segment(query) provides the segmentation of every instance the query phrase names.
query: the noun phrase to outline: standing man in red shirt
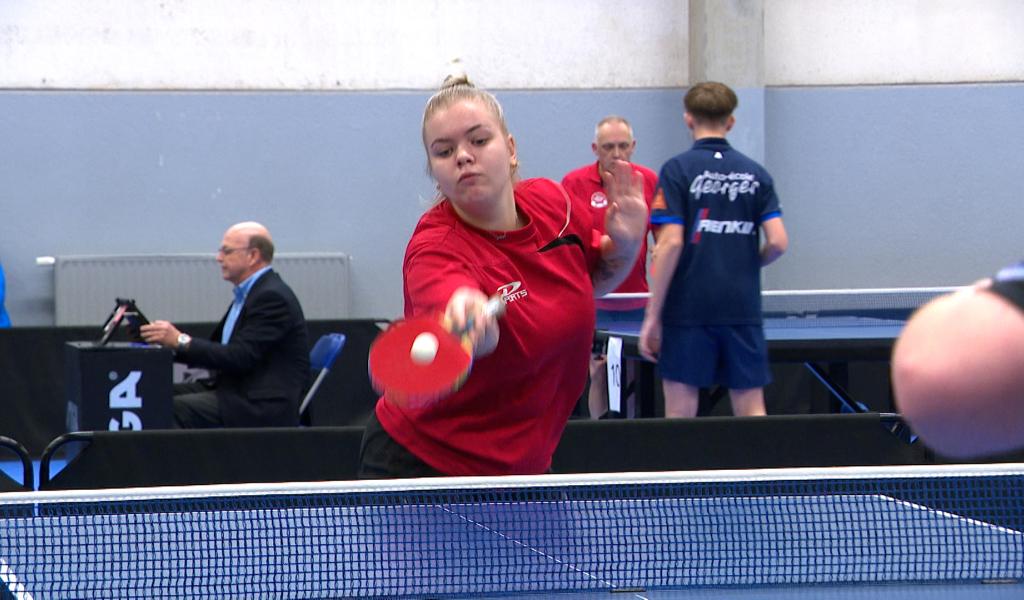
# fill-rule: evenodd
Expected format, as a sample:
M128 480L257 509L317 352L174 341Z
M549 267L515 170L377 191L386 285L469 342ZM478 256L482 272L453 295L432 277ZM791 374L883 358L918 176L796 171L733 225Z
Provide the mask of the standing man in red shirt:
M609 203L602 174L608 173L617 160L629 162L636 147L632 129L628 121L621 116L609 115L596 124L592 149L598 161L572 171L563 178L562 185L570 195L589 206L594 216L595 227L601 227ZM597 299L596 303L597 309L597 326L601 327L603 323L619 321L643 321L646 299L618 300L614 301ZM602 355L594 355L590 363L590 384L588 400L589 415L593 418L599 418L608 411L606 358ZM646 273L647 251L647 236L645 235L638 260L630 273L614 293L647 293L648 289ZM657 186L657 174L642 165L632 164L634 171L642 175L644 196L649 211Z

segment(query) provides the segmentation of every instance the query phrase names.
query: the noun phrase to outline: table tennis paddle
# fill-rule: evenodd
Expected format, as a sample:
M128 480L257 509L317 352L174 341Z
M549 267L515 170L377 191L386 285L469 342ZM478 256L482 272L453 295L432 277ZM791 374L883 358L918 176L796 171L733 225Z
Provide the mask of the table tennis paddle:
M369 351L368 370L375 389L397 404L412 407L425 406L458 390L467 378L472 366L472 350L468 335L473 326L472 318L463 330L453 332L445 325L443 317L418 317L395 321L375 340ZM483 309L487 317L500 317L505 311L505 301L500 295L489 298Z

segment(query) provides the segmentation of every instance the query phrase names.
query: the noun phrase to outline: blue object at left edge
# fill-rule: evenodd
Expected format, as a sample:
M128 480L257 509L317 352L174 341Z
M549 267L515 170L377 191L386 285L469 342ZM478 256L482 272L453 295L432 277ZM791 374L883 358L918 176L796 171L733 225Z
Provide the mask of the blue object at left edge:
M0 328L11 327L10 319L4 306L5 292L5 279L2 264L0 262Z

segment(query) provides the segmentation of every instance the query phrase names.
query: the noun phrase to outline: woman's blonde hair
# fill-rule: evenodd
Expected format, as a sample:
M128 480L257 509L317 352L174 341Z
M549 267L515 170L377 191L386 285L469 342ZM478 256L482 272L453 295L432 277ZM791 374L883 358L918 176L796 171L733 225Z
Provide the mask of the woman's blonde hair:
M503 135L508 136L509 132L502 107L495 97L490 93L474 86L465 73L447 76L440 88L427 102L423 116L421 133L425 149L427 145L426 134L425 130L427 121L437 112L447 108L457 102L465 100L473 100L482 103L492 114L500 124Z

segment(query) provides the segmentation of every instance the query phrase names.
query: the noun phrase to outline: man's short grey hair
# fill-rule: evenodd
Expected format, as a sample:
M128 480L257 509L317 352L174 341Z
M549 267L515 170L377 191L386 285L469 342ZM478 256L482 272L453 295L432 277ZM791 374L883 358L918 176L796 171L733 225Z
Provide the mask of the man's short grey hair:
M631 125L628 120L624 117L616 115L609 115L600 120L595 127L594 140L596 142L598 138L600 128L604 125L610 123L621 123L627 127L631 138L633 138L633 131Z

